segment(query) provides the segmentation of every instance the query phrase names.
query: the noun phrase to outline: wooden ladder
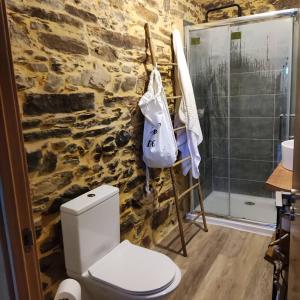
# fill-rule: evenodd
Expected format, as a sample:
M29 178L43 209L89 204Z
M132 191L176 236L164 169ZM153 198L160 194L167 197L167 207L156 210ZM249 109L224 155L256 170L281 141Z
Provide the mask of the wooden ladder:
M182 219L180 213L179 204L180 200L194 189L198 189L199 201L201 211L193 211L196 213L196 217L192 220L193 222L200 216L202 216L204 231L206 232L208 231L205 214L203 202L203 195L201 186L200 179L197 180L197 183L193 184L186 190L180 194L178 190L174 168L179 165L184 161L191 160L191 156L190 156L175 162L173 166L169 168L173 187L176 211L182 247L183 254L186 258L187 252L186 245L183 228L183 224ZM167 97L167 100L179 100L183 97L180 95L176 95L175 86L175 69L177 65L174 61L175 54L172 55L173 59L171 63L157 62L151 36L150 27L148 23L146 23L145 28L147 42L150 49L151 59L153 67L160 66L169 66L173 67L172 77L173 89L173 96ZM182 127L173 128L175 132L186 128L186 126L180 126ZM171 48L173 54L173 47L171 42Z

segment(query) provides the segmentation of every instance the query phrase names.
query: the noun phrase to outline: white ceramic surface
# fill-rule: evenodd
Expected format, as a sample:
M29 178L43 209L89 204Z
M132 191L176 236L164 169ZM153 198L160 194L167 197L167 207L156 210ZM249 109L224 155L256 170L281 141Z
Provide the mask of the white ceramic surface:
M89 267L104 256L120 243L119 202L119 196L118 189L107 185L103 185L72 200L61 206L61 216L63 237L65 261L67 272L81 274L87 271ZM96 195L91 197L88 195Z
M282 163L283 167L287 169L292 171L293 169L293 163L294 145L294 140L288 140L281 143L282 151Z
M158 252L137 246L130 243L129 241L125 240L112 250L89 269L89 274L95 279L115 287L126 293L137 294L146 294L159 292L169 286L174 279L176 271L174 262L168 257Z
M111 300L165 300L169 294L173 292L177 287L180 283L181 279L181 272L178 266L175 264L176 272L175 277L171 284L166 288L156 293L144 295L132 294L123 292L119 289L110 285L104 283L91 277L88 272L85 273L79 276L75 273L72 277L80 282L82 289L82 300L101 300L99 299Z
M65 259L67 272L69 276L79 281L82 287L83 293L82 300L96 300L100 299L113 300L120 299L124 300L143 299L163 299L179 285L181 278L181 271L173 261L163 254L133 245L126 241L120 243L120 230L119 197L118 189L108 186L101 186L61 206L61 214Z

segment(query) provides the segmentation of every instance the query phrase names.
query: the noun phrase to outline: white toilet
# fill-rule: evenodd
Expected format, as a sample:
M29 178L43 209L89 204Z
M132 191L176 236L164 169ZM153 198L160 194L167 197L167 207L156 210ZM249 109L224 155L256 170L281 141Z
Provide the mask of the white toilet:
M181 272L177 265L168 257L164 254L134 245L127 241L120 242L119 190L113 186L103 185L66 203L61 206L61 215L66 269L69 276L80 282L82 289L82 300L113 300L146 299L163 299L179 285L181 278Z

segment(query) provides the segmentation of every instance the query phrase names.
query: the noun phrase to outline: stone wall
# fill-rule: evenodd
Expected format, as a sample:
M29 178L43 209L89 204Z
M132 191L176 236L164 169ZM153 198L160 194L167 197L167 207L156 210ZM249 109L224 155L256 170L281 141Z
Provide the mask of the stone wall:
M176 221L169 173L160 171L153 173L152 194L148 196L144 193L145 174L141 156L141 144L143 121L137 104L146 87L147 72L152 69L147 55L144 28L145 22L149 22L153 33L153 40L158 57L162 62L171 60L170 35L173 24L181 29L184 19L197 23L201 14L193 0L186 1L154 0L145 1L121 0L72 0L68 1L56 0L12 0L7 2L14 65L24 132L25 146L27 156L33 208L43 287L46 299L52 299L57 284L65 275L59 214L60 205L81 194L102 184L108 184L120 187L121 236L148 248L173 228ZM167 92L171 94L170 75L167 67L162 72Z
M229 3L233 1L156 0L7 0L8 13L15 72L22 119L32 197L33 210L45 299L52 299L57 284L65 275L59 214L60 205L79 195L104 183L120 187L121 235L126 239L149 248L176 224L169 172L154 172L152 185L153 193L148 197L144 192L145 175L141 157L142 118L137 104L146 87L147 73L151 68L147 53L144 30L145 21L150 23L158 59L165 62L171 60L170 35L173 24L181 30L183 19L199 24L203 19L203 11L214 6ZM299 1L260 0L254 1L234 1L242 5L245 15L271 10L299 6ZM170 73L167 68L162 68L166 92L171 94ZM230 12L215 14L213 19L231 16Z

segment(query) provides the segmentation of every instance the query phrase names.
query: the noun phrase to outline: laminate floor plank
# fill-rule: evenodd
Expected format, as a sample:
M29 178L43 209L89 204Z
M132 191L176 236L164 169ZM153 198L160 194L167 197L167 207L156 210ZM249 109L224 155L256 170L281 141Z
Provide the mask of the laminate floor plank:
M180 268L182 272L182 279L179 287L168 298L168 300L222 300L226 299L233 300L267 300L271 299L272 291L272 276L273 268L270 263L264 260L264 254L270 241L270 237L261 236L252 233L244 232L219 226L209 225L209 231L206 233L198 228L194 225L184 224L186 240L193 236L187 247L188 257L184 257L179 253L181 245L177 230L172 231L155 249L158 250L172 258Z

